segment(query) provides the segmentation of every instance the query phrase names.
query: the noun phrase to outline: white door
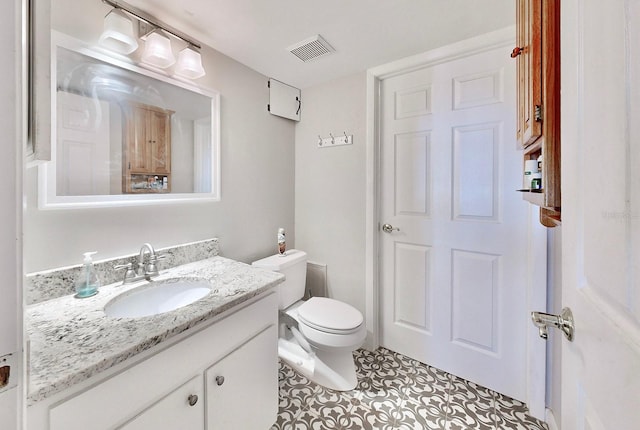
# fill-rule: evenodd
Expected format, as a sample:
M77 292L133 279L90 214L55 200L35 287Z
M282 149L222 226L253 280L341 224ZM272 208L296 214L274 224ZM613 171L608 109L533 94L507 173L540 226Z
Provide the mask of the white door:
M640 232L640 131L638 124L640 117L640 0L613 0L602 2L583 0L562 0L562 215L563 305L572 309L575 322L574 342L563 341L562 355L561 404L562 429L636 429L640 427L640 289L638 280Z
M99 195L110 194L110 126L109 103L100 100L89 98L66 92L58 91L57 96L57 135L56 150L57 176L56 180L57 188L57 195Z
M499 48L384 79L381 84L381 223L387 223L400 231L380 232L381 260L381 345L515 398L526 399L526 337L528 320L526 302L528 205L516 191L522 184L521 157L515 138L515 66L505 49Z

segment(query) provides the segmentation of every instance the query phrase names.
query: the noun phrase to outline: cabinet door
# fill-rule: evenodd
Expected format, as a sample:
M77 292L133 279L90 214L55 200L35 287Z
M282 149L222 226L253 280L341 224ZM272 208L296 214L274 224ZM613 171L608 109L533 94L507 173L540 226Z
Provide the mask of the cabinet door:
M202 430L204 427L204 393L202 376L198 375L163 398L145 410L133 419L117 429L122 430L147 430L151 429L180 430L186 429L193 430Z
M150 110L148 119L149 129L149 133L151 144L151 172L155 174L168 174L171 170L171 128L170 115L164 112Z
M277 329L273 324L205 371L207 399L206 416L207 430L224 430L235 429L268 430L276 420L278 407Z
M152 143L148 133L148 110L142 107L137 107L132 108L131 117L128 122L128 144L126 148L127 161L128 165L126 166L130 172L143 173L151 172L151 152Z
M541 119L537 118L536 109L542 109L542 7L542 0L517 0L517 46L521 49L516 57L517 61L518 87L518 128L517 135L519 141L524 148L536 140L542 135L542 126Z

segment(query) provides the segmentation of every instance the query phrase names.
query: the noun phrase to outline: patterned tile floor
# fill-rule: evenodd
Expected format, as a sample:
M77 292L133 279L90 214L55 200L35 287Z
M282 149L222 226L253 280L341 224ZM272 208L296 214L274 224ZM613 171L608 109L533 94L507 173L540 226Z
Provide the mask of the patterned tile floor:
M354 352L358 378L358 386L350 392L339 392L322 387L310 381L281 361L279 373L279 413L277 421L271 430L322 430L326 429L355 430L365 429L404 430L416 429L453 430L488 429L547 430L547 425L528 415L526 406L520 402L480 386L386 349L380 348L374 352L361 349Z

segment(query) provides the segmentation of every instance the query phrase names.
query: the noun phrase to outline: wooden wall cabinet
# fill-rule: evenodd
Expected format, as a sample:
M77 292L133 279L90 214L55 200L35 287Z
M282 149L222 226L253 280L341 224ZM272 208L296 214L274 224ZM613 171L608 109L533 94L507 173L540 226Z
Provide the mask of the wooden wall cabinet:
M174 112L157 107L138 103L131 103L129 112L125 119L126 123L123 144L123 193L163 193L170 192L171 156L171 117Z
M518 110L517 138L523 149L523 172L525 160L538 159L541 155L542 190L523 191L524 199L540 207L540 219L542 224L548 227L554 227L560 223L561 215L560 174L560 0L517 0L516 14L517 28L516 45L511 55L517 62Z

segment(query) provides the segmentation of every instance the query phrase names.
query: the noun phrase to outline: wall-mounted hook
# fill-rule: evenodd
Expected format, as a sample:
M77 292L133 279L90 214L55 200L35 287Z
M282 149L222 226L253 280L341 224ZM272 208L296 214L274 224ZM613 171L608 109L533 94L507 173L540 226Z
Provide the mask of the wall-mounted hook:
M347 137L346 132L347 131L343 132L345 138L345 142L348 141L348 135Z
M323 140L321 136L319 134L318 137L318 145L321 146L323 145Z
M331 143L334 144L335 144L335 140L334 136L330 133L329 134L331 139Z

